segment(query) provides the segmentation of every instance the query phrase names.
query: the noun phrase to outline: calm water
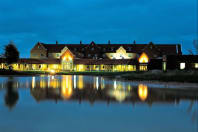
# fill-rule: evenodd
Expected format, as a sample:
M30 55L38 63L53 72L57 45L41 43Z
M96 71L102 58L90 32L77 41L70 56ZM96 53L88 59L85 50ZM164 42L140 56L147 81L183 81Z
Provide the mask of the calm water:
M153 132L198 132L198 105L197 101L198 93L198 89L196 84L191 85L177 84L154 83L136 82L129 82L110 79L101 77L81 76L47 76L25 77L0 77L0 132L55 132L65 131L88 132L146 132L144 131Z

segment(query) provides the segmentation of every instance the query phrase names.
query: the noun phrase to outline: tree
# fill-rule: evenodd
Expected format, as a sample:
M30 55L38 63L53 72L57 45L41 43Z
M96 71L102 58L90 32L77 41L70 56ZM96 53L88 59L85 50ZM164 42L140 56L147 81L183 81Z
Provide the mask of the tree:
M19 58L19 53L16 47L13 43L14 42L10 42L7 46L6 44L4 51L5 49L4 57L5 55L7 65L9 66L9 69L11 69L11 66L10 65L17 62Z

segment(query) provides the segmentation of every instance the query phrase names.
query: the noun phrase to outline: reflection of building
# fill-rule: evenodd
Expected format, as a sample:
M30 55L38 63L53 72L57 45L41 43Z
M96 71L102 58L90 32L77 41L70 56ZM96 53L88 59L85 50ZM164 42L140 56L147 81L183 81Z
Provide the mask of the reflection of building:
M89 44L82 44L82 42L79 44L50 44L38 43L33 47L31 51L31 55L30 59L20 59L17 64L13 64L13 68L16 70L30 70L49 71L53 72L66 71L135 71L139 70L141 71L145 71L153 69L161 69L165 70L170 67L169 56L182 56L181 47L179 44L175 44L171 45L163 44L160 45L151 43L147 44L110 44L110 42L107 44L96 44L94 41ZM195 59L195 61L190 62L193 68L198 68L198 59ZM0 68L6 68L5 63L5 59L0 58ZM180 64L182 69L185 69L185 65L187 66L186 62L187 61L183 62L175 61ZM177 67L173 65L174 69ZM188 60L190 59L193 57L189 57ZM194 56L196 58L198 57Z
M74 76L63 76L61 80L57 78L57 82L61 85L55 85L58 87L54 88L51 86L46 85L46 88L44 88L40 87L40 81L36 81L38 80L36 79L31 80L35 83L31 89L31 93L34 98L38 101L47 100L52 100L59 101L57 100L77 101L81 102L84 101L88 101L92 104L96 101L113 102L133 103L143 102L149 104L161 102L159 103L172 103L179 102L181 98L182 99L190 99L195 100L198 95L198 93L196 89L177 89L159 88L161 89L147 87L147 85L143 84L138 84L140 85L131 87L133 86L127 84L120 81L112 81L109 83L104 83L100 77L90 80L83 79L83 87L78 88L77 84L74 83ZM76 76L77 83L80 79L81 81L80 76ZM47 85L47 79L42 79L45 80ZM94 82L96 79L95 84ZM75 87L76 84L76 89Z
M61 94L64 99L68 99L72 96L73 88L72 76L63 76L62 79Z

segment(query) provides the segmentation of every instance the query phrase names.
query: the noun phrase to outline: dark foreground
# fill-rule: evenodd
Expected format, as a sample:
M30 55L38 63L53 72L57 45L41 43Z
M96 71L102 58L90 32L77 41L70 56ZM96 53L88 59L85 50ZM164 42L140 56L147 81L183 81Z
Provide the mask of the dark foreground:
M118 78L126 80L132 80L130 81L136 80L141 81L148 80L152 80L166 82L185 82L198 83L198 71L170 71L166 72L158 71L138 72L105 72L99 71L101 72L93 71L91 72L60 72L55 74L58 75L84 75L101 76L105 76L113 78ZM6 76L10 75L21 76L28 76L47 75L56 75L49 72L39 71L14 71L4 70L0 70L0 75Z

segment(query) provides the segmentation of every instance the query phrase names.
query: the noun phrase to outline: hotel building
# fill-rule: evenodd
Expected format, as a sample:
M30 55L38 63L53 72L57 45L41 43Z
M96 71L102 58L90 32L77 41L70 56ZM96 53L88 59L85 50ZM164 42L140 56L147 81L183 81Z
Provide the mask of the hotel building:
M31 71L29 70L40 71L50 71L54 72L65 71L111 71L146 71L156 69L160 70L175 69L177 68L182 69L186 69L185 58L183 61L179 61L186 57L182 53L180 44L156 44L152 43L146 44L136 44L135 42L131 44L111 44L110 40L107 44L97 44L93 41L89 44L83 44L81 41L80 44L59 44L57 41L56 44L47 44L39 42L35 44L35 45L31 50L30 54L30 58L23 59L19 59L18 63L13 65L14 70L23 70ZM194 58L196 60L191 62L194 68L198 68L197 57L196 55ZM2 58L0 69L5 67L4 61ZM174 65L171 64L174 62Z

